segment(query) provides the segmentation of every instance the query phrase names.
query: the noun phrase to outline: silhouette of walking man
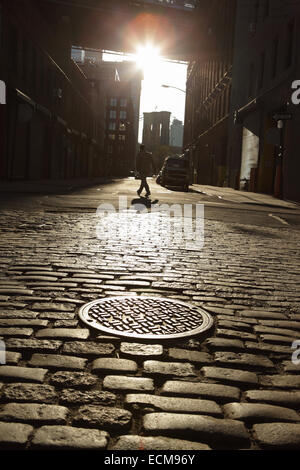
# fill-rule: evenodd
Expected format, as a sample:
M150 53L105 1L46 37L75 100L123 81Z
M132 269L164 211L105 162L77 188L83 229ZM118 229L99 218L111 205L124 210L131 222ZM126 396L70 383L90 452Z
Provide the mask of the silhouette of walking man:
M139 152L136 159L136 169L141 179L141 183L140 187L136 193L140 196L144 188L146 192L145 198L151 195L149 186L147 182L147 177L151 170L151 165L155 175L156 171L154 163L151 152L146 152L145 145L141 144Z

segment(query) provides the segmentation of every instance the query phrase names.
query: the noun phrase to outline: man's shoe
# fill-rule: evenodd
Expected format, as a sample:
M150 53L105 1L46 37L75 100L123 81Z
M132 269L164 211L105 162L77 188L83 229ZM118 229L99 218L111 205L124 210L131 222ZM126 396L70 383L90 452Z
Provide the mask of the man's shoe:
M138 190L137 193L139 197L141 193L142 192Z
M150 193L146 193L145 196L147 198L152 194Z

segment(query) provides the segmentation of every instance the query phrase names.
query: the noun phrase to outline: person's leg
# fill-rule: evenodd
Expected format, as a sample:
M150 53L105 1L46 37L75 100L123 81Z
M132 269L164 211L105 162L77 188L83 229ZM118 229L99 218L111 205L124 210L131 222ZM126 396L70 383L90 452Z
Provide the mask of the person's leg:
M141 182L140 187L137 192L138 194L139 195L140 195L145 186L145 177L142 176L141 178Z
M146 178L145 179L144 185L146 192L146 196L150 195L151 193L150 194L150 189L148 184Z

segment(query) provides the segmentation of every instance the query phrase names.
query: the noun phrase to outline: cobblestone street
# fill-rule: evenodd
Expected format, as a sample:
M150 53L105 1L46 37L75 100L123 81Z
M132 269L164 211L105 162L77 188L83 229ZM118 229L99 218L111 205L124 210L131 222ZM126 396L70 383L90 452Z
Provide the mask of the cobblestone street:
M215 217L209 205L209 195L177 193L189 203L203 202L205 206L204 246L186 245L175 228L175 238L168 239L168 232L160 229L167 221L160 212L157 230L150 212L138 214L133 210L125 213L131 229L130 236L121 236L117 229L123 224L122 214L96 215L97 205L112 198L96 198L94 193L79 191L54 202L55 196L31 196L27 203L13 200L2 206L0 249L0 337L6 346L6 364L0 365L0 439L3 449L17 447L31 449L186 450L223 449L297 449L300 445L300 366L292 361L292 343L300 338L299 249L300 233L296 225L280 223L267 215L276 213L274 208L262 208L257 217L267 217L269 222L263 226L253 221L254 213L245 206L235 210L219 206L213 197L219 215ZM79 319L78 310L84 304L96 299L125 295L163 297L179 300L201 307L213 317L214 327L197 337L160 341L132 341L90 328ZM172 201L172 193L153 184L153 197ZM124 192L134 199L137 182L132 181ZM170 223L173 229L179 221L172 216ZM287 219L299 216L299 207ZM100 223L101 240L95 235ZM120 182L115 197L124 189ZM69 205L77 199L85 204Z

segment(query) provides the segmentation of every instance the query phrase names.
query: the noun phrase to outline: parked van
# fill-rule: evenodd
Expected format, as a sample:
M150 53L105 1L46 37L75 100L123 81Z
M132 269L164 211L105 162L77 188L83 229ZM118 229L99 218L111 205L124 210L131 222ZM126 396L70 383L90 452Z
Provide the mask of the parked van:
M168 156L165 160L162 168L157 178L157 183L163 186L178 187L183 188L181 189L188 192L189 186L189 160L183 156Z

